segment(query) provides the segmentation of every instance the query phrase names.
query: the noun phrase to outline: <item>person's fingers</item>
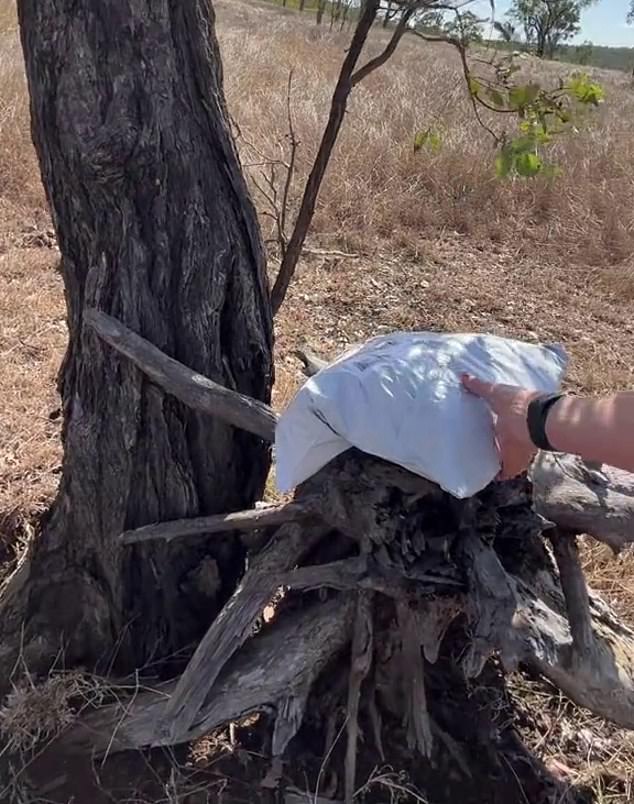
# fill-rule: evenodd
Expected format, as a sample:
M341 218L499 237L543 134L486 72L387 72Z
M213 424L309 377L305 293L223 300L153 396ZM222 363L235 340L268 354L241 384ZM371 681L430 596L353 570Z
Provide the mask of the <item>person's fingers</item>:
M492 402L495 394L495 385L493 384L467 374L463 374L461 378L462 384L469 392L484 399L490 403Z

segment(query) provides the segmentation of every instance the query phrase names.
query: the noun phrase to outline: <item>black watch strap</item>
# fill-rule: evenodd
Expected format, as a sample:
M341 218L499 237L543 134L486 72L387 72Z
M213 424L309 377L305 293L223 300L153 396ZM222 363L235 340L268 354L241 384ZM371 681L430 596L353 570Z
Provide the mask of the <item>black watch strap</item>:
M551 394L537 397L529 403L527 413L527 424L530 437L534 445L539 449L547 451L556 451L549 441L546 432L546 423L549 411L557 401L563 397L563 394Z

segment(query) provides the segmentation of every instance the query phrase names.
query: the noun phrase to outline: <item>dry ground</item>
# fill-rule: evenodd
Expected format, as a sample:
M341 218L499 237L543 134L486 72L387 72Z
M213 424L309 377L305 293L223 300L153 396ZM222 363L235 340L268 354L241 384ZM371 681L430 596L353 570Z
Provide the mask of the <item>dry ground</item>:
M301 379L291 351L304 338L327 354L346 344L391 329L477 330L541 340L563 340L571 354L570 386L590 393L634 385L634 255L634 86L625 74L593 71L606 88L607 103L555 146L555 157L565 172L557 180L496 180L491 142L474 121L454 54L443 46L407 40L390 64L357 89L319 203L310 244L315 250L306 257L277 324L278 365L275 404L282 408ZM65 343L63 290L56 266L58 260L28 129L28 107L14 15L10 4L0 2L0 559L9 563L16 543L46 507L55 491L60 457L58 405L54 381ZM294 70L292 107L300 148L298 173L290 196L295 207L327 114L329 98L346 43L346 35L317 30L311 19L261 3L218 0L217 9L229 108L239 128L242 158L257 179L255 163L284 152L285 100L289 70ZM631 775L634 753L625 736L590 719L581 741L578 712L533 687L534 700L549 721L529 728L542 755L564 762L573 778L592 782L599 801L631 801L626 777ZM586 565L593 582L626 616L634 619L634 559L627 555L615 562L598 549L586 550ZM441 150L413 152L414 134L432 125L442 133ZM554 82L566 67L528 62L526 72ZM266 237L273 237L265 200L255 192ZM375 32L371 48L377 49L382 33Z

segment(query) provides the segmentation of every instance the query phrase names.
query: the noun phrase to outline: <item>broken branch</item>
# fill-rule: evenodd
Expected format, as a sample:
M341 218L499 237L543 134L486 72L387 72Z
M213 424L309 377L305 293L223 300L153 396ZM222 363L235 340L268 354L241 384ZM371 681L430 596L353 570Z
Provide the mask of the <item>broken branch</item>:
M581 564L575 535L555 529L548 533L552 544L559 572L561 585L566 602L567 613L574 647L578 654L587 657L593 653L596 648L593 632L588 593L586 582Z
M234 427L248 431L270 442L274 441L277 416L269 406L257 400L227 388L192 370L164 353L158 348L114 318L100 310L92 308L85 311L84 320L102 340L126 357L152 381L190 407L221 419Z
M177 520L161 523L155 523L124 532L119 539L124 544L132 544L158 539L171 540L178 537L197 535L206 535L236 530L244 531L281 525L290 522L309 518L317 512L306 502L300 503L292 502L284 504L267 506L262 508L223 514Z
M609 545L617 553L634 540L634 475L619 469L603 466L598 470L588 466L577 456L540 452L531 469L536 511L565 531L590 535L594 538Z
M279 586L279 572L288 571L320 540L327 530L319 523L304 526L292 523L283 526L276 532L267 546L253 558L238 587L204 636L179 681L168 705L163 726L172 744L181 741L196 721L200 710L212 686L228 661L246 640L252 631L255 622Z

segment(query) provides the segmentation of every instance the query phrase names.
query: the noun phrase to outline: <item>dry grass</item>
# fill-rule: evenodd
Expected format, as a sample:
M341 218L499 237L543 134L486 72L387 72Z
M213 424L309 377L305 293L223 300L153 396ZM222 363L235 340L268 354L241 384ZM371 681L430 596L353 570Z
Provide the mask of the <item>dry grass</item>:
M513 708L518 714L523 739L551 772L567 783L592 792L596 804L627 804L634 800L634 734L604 721L577 707L546 682L532 679L517 673L509 677L508 689Z
M381 247L417 256L420 242L441 231L512 244L520 255L539 253L563 262L597 266L622 263L634 254L634 212L632 206L634 143L628 122L634 110L634 88L625 74L593 71L606 85L610 102L577 133L566 138L556 148L556 157L566 174L558 181L497 181L494 176L491 138L475 121L454 51L444 45L426 44L412 38L404 41L388 67L374 74L356 90L315 219L315 230L365 254ZM299 22L296 14L277 14L264 4L245 9L241 4L221 4L219 11L229 104L247 138L272 152L286 132L285 89L289 69L295 70L294 106L305 171L310 164L328 109L328 102L347 39ZM443 133L443 145L438 153L412 151L415 133L432 124ZM567 68L530 59L524 72L552 84ZM370 47L374 52L382 42L382 32L376 32ZM303 177L301 173L295 189L299 191Z
M634 385L634 139L630 123L634 115L634 88L624 73L600 73L608 98L603 108L556 146L556 157L565 174L555 181L495 180L491 142L474 120L452 50L414 40L405 42L391 63L356 90L318 206L312 236L313 245L355 253L357 259L310 255L303 262L277 326L277 381L274 404L282 409L301 380L297 363L289 354L305 338L330 355L350 342L393 329L481 330L522 337L565 342L572 356L570 386L592 392ZM37 164L29 136L27 98L12 4L0 1L0 379L0 553L23 522L29 522L45 508L55 491L60 455L58 420L49 416L58 406L54 381L65 343L63 296ZM290 200L295 207L319 140L347 37L322 31L294 12L283 13L262 2L216 1L229 107L242 132L240 147L245 162L254 162L254 151L277 156L284 147L286 87L290 68L294 70L293 113L301 148ZM629 554L616 562L600 548L587 548L584 561L592 581L634 623L634 562ZM413 135L431 124L443 133L439 152L413 152ZM553 82L565 67L534 62L525 69ZM376 31L370 49L377 50L382 34ZM271 237L270 221L262 216L264 232Z
M56 487L55 471L60 459L59 426L49 418L49 413L58 407L55 379L65 341L65 329L61 282L54 268L57 258L55 249L51 247L50 224L35 155L30 141L27 94L13 6L9 3L0 4L0 356L2 387L0 398L0 565L11 557L1 534L14 536L47 506Z
M4 751L30 754L37 749L41 749L43 742L50 740L60 733L77 718L77 712L100 705L109 694L107 686L98 678L75 672L68 672L52 673L46 680L35 683L27 677L11 690L0 710L0 735Z

